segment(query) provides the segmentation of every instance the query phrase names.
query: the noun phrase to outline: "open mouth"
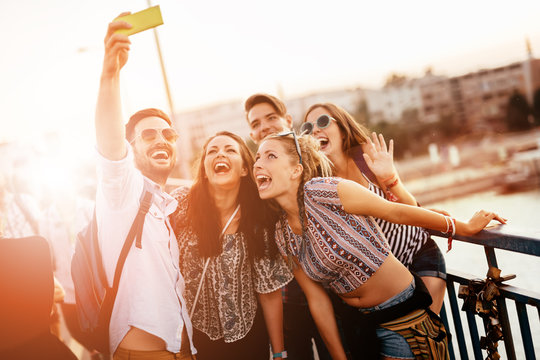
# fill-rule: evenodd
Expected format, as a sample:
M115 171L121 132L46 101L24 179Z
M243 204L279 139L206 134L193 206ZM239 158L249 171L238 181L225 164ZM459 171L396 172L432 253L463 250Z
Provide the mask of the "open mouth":
M329 142L328 138L322 137L321 138L317 138L317 140L318 140L320 144L321 150L323 150L328 146Z
M227 163L223 162L217 162L214 166L214 170L216 174L223 174L229 172L230 168L230 167Z
M169 160L170 156L170 154L165 150L161 149L157 149L150 154L150 157L155 160Z
M256 178L257 186L259 191L262 191L268 188L270 185L272 181L272 179L271 178L265 175L257 175Z

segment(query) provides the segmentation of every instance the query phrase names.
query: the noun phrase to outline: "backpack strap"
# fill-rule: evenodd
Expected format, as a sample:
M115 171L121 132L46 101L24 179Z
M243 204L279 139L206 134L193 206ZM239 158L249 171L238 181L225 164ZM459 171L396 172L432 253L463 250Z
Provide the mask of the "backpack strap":
M97 265L96 267L101 284L107 285L108 283L106 274L102 259L102 256L98 239L98 233L97 224L96 211L95 205L91 222L92 230L91 232L92 236L93 248L97 255L96 255L95 259L97 259Z
M140 243L145 217L150 207L152 200L152 193L144 186L142 198L139 209L124 243L124 245L121 251L116 267L112 288L115 297L117 291L121 275L127 256L136 237L138 238L138 246L136 247L142 248Z

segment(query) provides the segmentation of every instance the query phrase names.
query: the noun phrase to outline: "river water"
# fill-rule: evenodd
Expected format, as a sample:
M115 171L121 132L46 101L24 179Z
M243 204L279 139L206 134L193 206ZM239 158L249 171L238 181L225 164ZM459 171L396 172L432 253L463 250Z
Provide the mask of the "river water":
M454 217L462 221L466 221L478 210L483 209L493 211L508 219L508 224L504 227L510 231L533 233L536 237L540 239L540 189L506 195L500 195L493 192L479 193L465 198L453 199L431 204L427 207L442 209L448 211ZM540 298L540 259L535 256L519 254L503 250L496 250L498 265L502 271L502 275L517 274L516 278L506 283L535 292ZM483 247L454 240L452 250L445 254L447 268L457 270L474 275L479 278L485 278L487 270L487 264ZM507 302L517 358L521 360L525 358L522 345L518 321L513 301ZM540 354L540 324L537 309L527 306L528 315L535 346L536 355ZM446 240L437 237L436 241L443 252L446 251L447 245ZM506 359L502 340L499 344L499 351L503 359ZM480 336L484 335L483 325L477 320ZM462 315L462 322L466 325L466 319ZM459 359L459 353L455 346L456 355ZM463 300L458 299L460 306ZM445 302L448 310L449 305ZM472 357L470 351L468 356Z

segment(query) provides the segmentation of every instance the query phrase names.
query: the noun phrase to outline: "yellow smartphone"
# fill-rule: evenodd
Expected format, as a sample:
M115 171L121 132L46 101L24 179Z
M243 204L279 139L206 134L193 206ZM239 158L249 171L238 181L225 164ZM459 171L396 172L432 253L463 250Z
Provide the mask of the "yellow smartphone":
M116 33L131 35L163 24L163 22L159 5L157 5L146 9L132 14L121 16L114 19L115 21L120 20L125 21L132 25L132 28L128 29L121 29L116 31Z

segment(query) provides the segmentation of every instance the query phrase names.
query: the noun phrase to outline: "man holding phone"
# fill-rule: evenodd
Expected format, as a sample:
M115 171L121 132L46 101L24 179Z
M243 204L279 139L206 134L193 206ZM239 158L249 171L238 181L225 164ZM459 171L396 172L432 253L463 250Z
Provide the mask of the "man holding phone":
M141 110L131 117L125 127L121 111L120 84L120 72L127 61L131 43L127 35L116 31L133 28L127 21L118 20L110 23L105 39L105 51L97 104L95 121L98 156L98 188L96 198L96 214L99 240L107 277L111 285L121 248L139 207L139 201L143 188L152 192L152 203L144 221L141 243L131 248L124 266L110 324L110 349L114 359L193 359L196 352L192 342L192 327L183 297L184 281L178 266L178 245L168 217L177 207L177 201L164 191L165 183L175 164L176 157L175 142L178 137L167 115L158 109Z

